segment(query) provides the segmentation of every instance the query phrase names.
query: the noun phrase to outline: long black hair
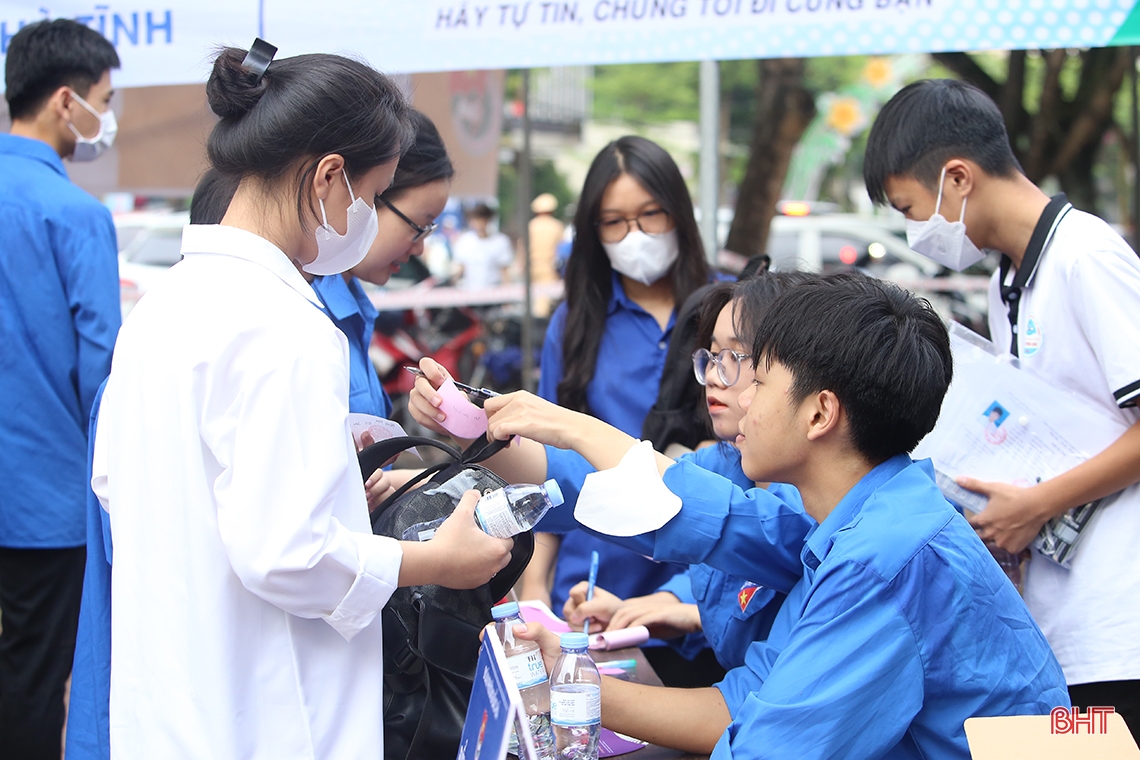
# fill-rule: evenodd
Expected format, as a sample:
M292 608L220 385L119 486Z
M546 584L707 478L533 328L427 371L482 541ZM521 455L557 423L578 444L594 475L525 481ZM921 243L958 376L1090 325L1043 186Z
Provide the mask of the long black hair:
M586 177L574 220L576 233L565 277L567 312L562 346L563 374L557 388L558 402L567 408L589 413L586 389L593 377L612 290L612 267L597 232L602 198L609 185L624 173L638 182L672 218L678 239L679 255L670 272L675 305L683 304L691 293L708 282L709 271L694 214L692 200L680 171L669 153L652 141L636 136L626 136L609 143L594 159Z

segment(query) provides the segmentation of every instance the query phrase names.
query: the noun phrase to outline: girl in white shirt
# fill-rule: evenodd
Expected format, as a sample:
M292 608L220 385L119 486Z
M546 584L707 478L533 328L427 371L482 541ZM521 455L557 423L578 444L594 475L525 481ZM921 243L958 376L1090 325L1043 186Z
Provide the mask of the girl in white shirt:
M325 315L297 266L315 274L336 274L357 265L376 236L375 198L386 189L411 134L410 110L394 83L360 62L332 55L306 55L274 62L261 72L245 67L245 51L227 48L218 56L206 92L219 121L207 143L212 166L243 178L221 224L190 226L183 235L183 260L136 308L121 332L101 409L94 456L93 487L109 514L114 547L110 732L112 758L377 758L382 752L382 640L377 615L397 585L443 584L461 589L481 585L508 562L511 544L480 532L471 519L475 494L469 494L432 542L410 544L372 535L348 422L347 340Z

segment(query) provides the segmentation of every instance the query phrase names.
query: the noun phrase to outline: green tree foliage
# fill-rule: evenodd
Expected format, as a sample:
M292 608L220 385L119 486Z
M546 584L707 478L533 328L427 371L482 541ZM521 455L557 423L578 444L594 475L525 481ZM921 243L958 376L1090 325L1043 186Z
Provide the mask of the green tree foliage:
M552 162L539 160L533 163L533 198L543 193L551 193L559 200L559 206L556 215L564 218L569 205L577 200L577 192L569 188L564 177L559 173ZM518 236L517 206L517 168L515 164L501 164L498 191L500 229L514 237Z

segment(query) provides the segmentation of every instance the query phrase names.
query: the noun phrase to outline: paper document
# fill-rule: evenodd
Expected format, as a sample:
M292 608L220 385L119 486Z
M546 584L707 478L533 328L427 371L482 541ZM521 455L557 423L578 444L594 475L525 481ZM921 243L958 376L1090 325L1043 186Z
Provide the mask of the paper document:
M360 437L365 433L371 435L374 443L396 437L402 437L407 435L403 428L397 422L379 417L374 415L358 413L349 413L348 418L348 424L354 440L358 448L364 448L365 444ZM416 456L422 458L414 447L408 450Z
M996 348L993 344L960 325L952 323L950 332L955 374L934 430L922 440L912 455L915 459L930 458L934 463L938 484L948 499L975 513L985 508L986 498L959 487L954 481L959 475L1028 487L1056 476L1098 454L1127 430L1126 424L1088 405L1085 401L1019 368L1016 358ZM1048 522L1034 543L1039 552L1067 567L1081 530L1101 502L1082 506Z

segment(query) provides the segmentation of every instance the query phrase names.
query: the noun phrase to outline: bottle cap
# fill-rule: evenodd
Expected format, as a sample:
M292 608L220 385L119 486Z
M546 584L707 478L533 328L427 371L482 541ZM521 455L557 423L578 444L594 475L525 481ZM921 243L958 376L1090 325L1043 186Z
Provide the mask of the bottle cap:
M564 497L556 479L549 479L544 482L543 486L553 506L561 506L564 502Z
M493 619L498 620L513 616L519 615L519 606L517 602L507 602L502 604L492 607L491 612Z
M563 649L584 649L588 647L588 638L587 634L580 632L569 632L561 634L560 639L560 644Z

